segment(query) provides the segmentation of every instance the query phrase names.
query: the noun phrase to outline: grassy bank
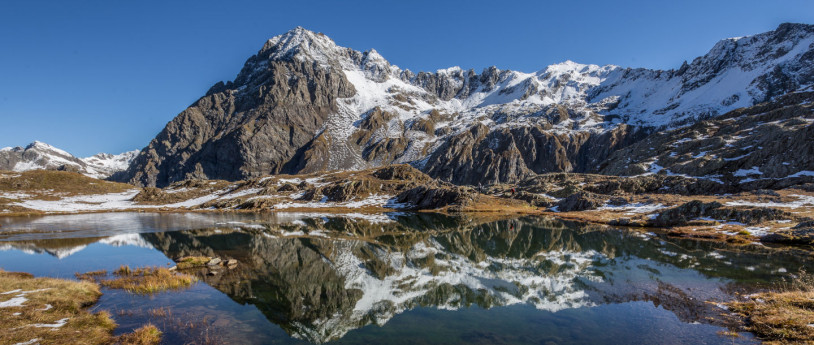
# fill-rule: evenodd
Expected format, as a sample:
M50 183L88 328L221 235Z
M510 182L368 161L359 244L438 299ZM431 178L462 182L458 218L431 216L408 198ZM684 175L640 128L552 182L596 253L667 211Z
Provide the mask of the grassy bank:
M92 313L86 310L102 296L98 285L88 282L78 282L46 278L33 278L30 274L0 271L0 325L0 343L6 344L27 343L60 344L106 344L112 341L111 334L116 325L107 312Z
M771 344L814 344L814 276L807 274L802 274L793 281L777 285L774 290L750 295L744 300L727 303L728 308L742 317L744 329L756 334L761 340Z
M98 284L88 281L75 281L47 278L35 278L28 273L0 271L0 344L111 344L134 345L151 345L160 343L161 333L154 325L146 325L132 332L119 336L113 336L113 331L117 325L106 310L93 313L88 310L102 294Z

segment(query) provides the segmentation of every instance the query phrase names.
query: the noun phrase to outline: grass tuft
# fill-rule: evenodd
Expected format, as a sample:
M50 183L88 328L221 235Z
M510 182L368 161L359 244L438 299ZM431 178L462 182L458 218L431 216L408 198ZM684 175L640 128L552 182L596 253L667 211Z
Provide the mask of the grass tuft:
M107 271L105 270L97 270L99 271L94 271L83 273L75 273L76 278L80 280L89 281L94 281L100 277L102 277L107 275Z
M204 267L212 259L204 256L189 256L180 259L177 263L176 267L180 270L181 269L186 269L198 267Z
M111 279L100 280L100 282L103 286L116 289L122 289L132 293L141 294L152 294L168 290L175 290L189 287L198 280L194 276L171 271L163 267L148 267L132 269L128 266L123 266L112 273L118 277Z
M161 341L162 332L155 326L151 324L147 324L137 329L130 333L124 334L114 338L112 343L118 345L155 345L160 343Z
M114 275L121 276L128 276L132 274L130 267L126 265L121 265L117 270L113 272Z

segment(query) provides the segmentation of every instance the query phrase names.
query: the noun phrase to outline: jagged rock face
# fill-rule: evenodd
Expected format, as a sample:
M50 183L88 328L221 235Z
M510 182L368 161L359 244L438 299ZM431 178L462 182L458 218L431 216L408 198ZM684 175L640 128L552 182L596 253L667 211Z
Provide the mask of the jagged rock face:
M739 222L750 225L772 220L786 219L794 216L788 212L772 208L739 208L725 207L717 202L705 202L694 200L661 212L653 219L648 224L657 227L681 226L687 224L692 220L702 217L709 217L715 219L720 219Z
M409 163L436 177L457 183L514 182L547 171L591 172L614 151L633 143L649 128L672 128L715 116L814 84L813 49L814 25L784 24L774 31L745 38L721 40L709 53L678 69L666 71L577 64L570 61L548 67L532 74L489 67L478 73L460 68L414 73L390 64L374 50L362 52L338 46L326 36L298 28L269 40L257 54L249 59L233 82L215 84L206 95L176 117L140 154L129 169L114 179L142 185L163 186L188 178L244 179L269 174L365 169L395 163Z
M86 158L78 158L67 152L42 142L36 141L24 147L8 147L0 149L0 170L17 171L24 171L41 169L77 172L96 178L105 178L126 168L139 151L131 151L116 155L102 153Z
M617 69L607 76L601 85L591 90L589 99L596 100L619 96L616 100L616 107L611 113L624 117L629 124L677 125L691 123L695 120L716 116L740 107L750 106L810 85L814 80L814 25L784 23L780 25L776 30L751 36L725 39L718 42L706 55L695 58L690 64L684 63L678 70Z
M644 132L635 132L631 127L623 125L601 133L582 132L558 134L547 130L541 126L530 126L490 131L483 124L474 126L468 131L455 136L445 143L430 156L425 165L425 169L429 175L458 184L488 184L502 182L517 182L541 173L560 172L592 172L612 153L618 149L626 146L643 136Z
M49 170L61 170L79 172L85 165L83 161L64 151L44 143L35 141L24 148L20 147L13 148L9 147L0 150L0 170L19 171L25 171L39 168Z
M700 122L684 128L654 134L641 141L613 153L601 166L600 173L614 175L635 175L647 172L698 177L727 184L737 184L743 189L782 188L791 183L802 183L814 177L814 112L814 92L800 92L786 95L771 102L733 111L715 119Z
M333 69L324 68L305 61L273 61L260 72L248 71L262 56L262 50L260 56L251 58L237 79L247 91L232 89L217 91L217 87L178 116L143 150L123 177L127 181L139 184L164 186L172 182L192 178L218 178L232 180L244 179L266 174L296 172L299 164L298 150L311 142L315 134L324 124L329 114L336 111L335 98L352 96L354 90L342 74ZM251 72L260 74L247 76Z

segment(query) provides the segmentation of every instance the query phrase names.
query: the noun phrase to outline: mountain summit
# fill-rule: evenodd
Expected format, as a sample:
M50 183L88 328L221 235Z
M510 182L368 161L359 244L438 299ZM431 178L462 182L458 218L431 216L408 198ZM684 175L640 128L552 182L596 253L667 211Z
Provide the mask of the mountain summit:
M65 151L40 141L35 141L24 147L8 147L0 149L0 170L15 171L19 172L38 169L51 170L74 171L95 178L106 178L117 172L124 171L139 152L137 150L126 152L116 155L102 153L86 158L78 158Z
M300 27L268 40L256 54L248 59L234 81L216 84L200 99L173 119L139 155L127 171L116 175L116 179L142 185L159 186L190 178L245 179L269 174L361 169L396 163L409 163L437 178L463 184L516 181L539 173L559 171L595 172L612 153L638 141L656 130L677 128L814 85L814 25L783 24L773 31L752 36L721 40L706 54L671 71L589 65L568 61L531 73L487 68L480 72L458 68L416 73L394 66L373 49L363 52L339 46L326 36Z

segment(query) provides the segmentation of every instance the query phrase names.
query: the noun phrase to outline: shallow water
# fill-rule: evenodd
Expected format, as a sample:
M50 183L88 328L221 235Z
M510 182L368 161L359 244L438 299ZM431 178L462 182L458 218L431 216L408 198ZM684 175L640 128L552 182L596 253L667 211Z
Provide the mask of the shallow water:
M109 213L0 219L0 268L10 271L24 271L40 276L73 278L75 272L115 269L119 266L172 265L172 258L196 254L238 259L237 269L223 269L213 276L204 269L194 271L202 280L189 289L144 297L107 289L94 309L111 311L119 326L117 333L127 332L149 321L163 329L167 344L209 340L245 344L338 343L574 344L579 343L659 344L754 343L749 333L734 339L717 334L724 329L706 319L723 311L705 300L729 300L734 292L781 280L792 272L813 267L806 254L758 246L734 247L725 244L672 239L660 235L621 230L611 230L542 218L525 218L488 222L424 214L377 216L352 215L348 217L308 214L187 214ZM154 313L160 307L171 316Z

